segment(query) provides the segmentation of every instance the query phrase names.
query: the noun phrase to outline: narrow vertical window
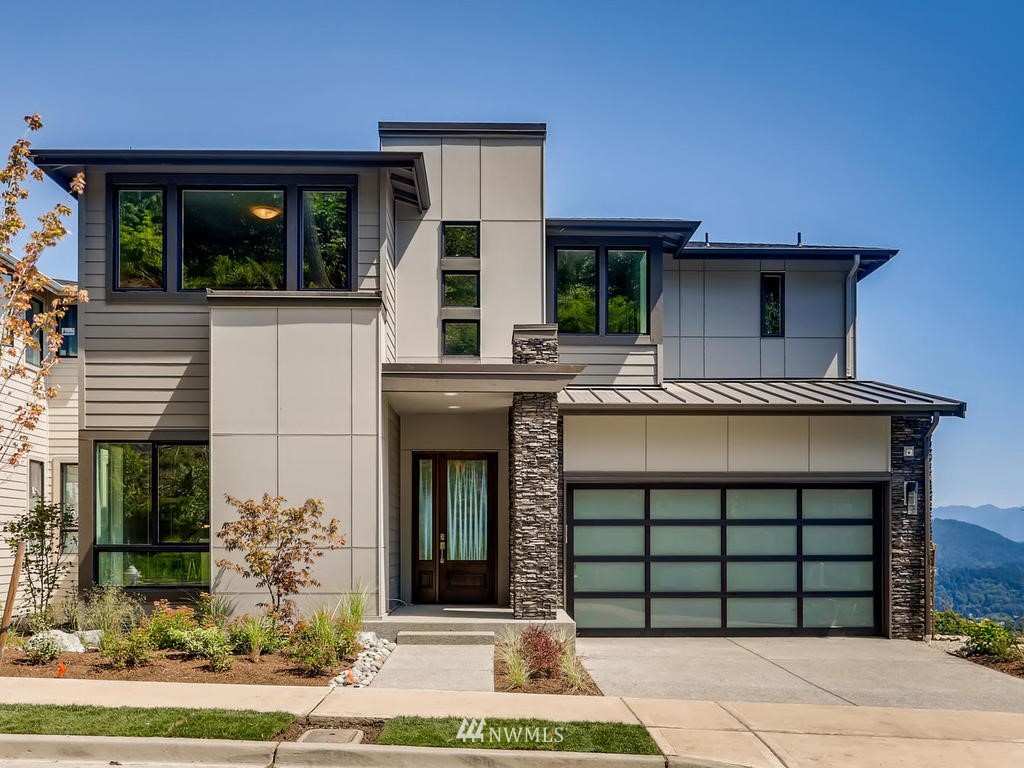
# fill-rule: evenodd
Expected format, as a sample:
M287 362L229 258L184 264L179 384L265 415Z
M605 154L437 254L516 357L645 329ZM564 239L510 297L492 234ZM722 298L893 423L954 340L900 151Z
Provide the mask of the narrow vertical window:
M34 460L29 460L29 503L34 506L37 503L44 500L45 494L45 466L43 462Z
M64 553L73 553L77 551L78 545L79 476L78 464L60 463L60 502L65 511L69 513L72 519L71 525L65 530L62 543Z
M164 289L164 194L162 190L122 189L117 192L117 206L116 289Z
M324 191L305 190L301 193L302 211L301 225L302 233L302 267L303 287L318 289L346 289L350 288L349 245L349 194L347 190Z
M647 250L621 250L609 249L607 269L608 280L607 295L607 333L612 334L648 334L648 281Z
M779 337L784 336L784 274L761 274L761 337Z
M444 246L442 255L446 258L480 258L480 251L479 224L474 223L466 224L446 223L442 225Z
M25 361L29 364L36 366L41 365L44 349L44 333L41 327L31 332L31 343L26 343L25 352ZM34 298L30 300L30 307L25 316L25 320L31 326L35 321L36 316L44 312L45 308L43 302Z
M478 320L444 320L443 328L444 354L456 356L478 356L480 352L480 325Z
M72 305L67 307L59 325L59 331L62 337L62 341L57 353L58 356L68 358L78 356L78 338L77 333L78 317L78 309L77 305Z
M590 249L561 249L556 251L556 307L559 332L568 333L598 333L597 305L597 251Z

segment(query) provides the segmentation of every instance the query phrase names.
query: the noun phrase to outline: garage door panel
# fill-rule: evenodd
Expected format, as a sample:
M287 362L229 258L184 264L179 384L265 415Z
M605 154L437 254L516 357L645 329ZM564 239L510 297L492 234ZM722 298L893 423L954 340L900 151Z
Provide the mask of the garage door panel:
M630 634L753 633L795 634L837 630L862 633L878 630L882 577L879 544L883 484L853 487L811 486L724 487L678 486L570 486L568 492L570 569L569 607L581 632Z
M713 629L721 627L721 598L652 598L651 603L651 626L656 629Z

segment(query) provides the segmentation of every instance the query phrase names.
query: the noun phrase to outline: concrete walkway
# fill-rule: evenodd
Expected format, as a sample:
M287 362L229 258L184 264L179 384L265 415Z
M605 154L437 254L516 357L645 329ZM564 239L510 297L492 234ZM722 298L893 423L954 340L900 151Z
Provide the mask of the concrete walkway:
M606 695L722 701L752 701L798 704L821 704L1024 712L1024 680L1000 673L919 642L866 638L829 638L578 638L577 649L587 670Z
M388 658L378 674L370 683L371 688L467 691L494 691L494 646L490 644L474 645L399 644Z
M1012 765L1024 760L1024 714L1011 713L795 704L746 703L607 697L584 697L475 692L380 689L340 689L202 684L0 678L0 703L33 703L248 708L285 710L311 719L357 717L386 718L402 715L477 717L533 717L565 722L575 720L640 723L646 726L673 765L700 765L707 761L757 768L854 768L858 766L898 766L902 768L960 768L977 765Z

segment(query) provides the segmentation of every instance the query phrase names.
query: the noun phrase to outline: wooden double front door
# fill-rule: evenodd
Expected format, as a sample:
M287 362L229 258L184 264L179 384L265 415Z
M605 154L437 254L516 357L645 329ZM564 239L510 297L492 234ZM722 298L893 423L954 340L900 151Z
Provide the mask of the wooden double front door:
M494 453L414 453L413 458L414 529L413 544L413 600L418 603L495 603L496 516L497 460Z

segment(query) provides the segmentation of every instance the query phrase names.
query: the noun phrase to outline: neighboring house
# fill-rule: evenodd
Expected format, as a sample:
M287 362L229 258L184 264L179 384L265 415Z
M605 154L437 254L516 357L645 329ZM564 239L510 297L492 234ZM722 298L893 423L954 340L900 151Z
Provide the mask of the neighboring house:
M699 221L545 218L544 124L382 123L377 152L37 150L32 160L61 185L83 169L89 182L80 210L80 277L92 300L82 309L80 340L84 362L79 454L83 473L81 579L159 593L207 587L234 594L245 611L263 598L254 585L211 564L226 554L214 535L232 512L223 496L321 497L348 535L349 545L324 557L314 569L324 586L302 596L304 608L361 585L379 616L410 603L510 604L517 619L551 620L563 606L582 632L632 634L851 632L920 638L926 626L931 434L941 415L964 416L964 403L856 378L856 296L859 282L897 253L891 249L691 242Z
M68 309L59 326L64 338L58 353L59 358L46 382L57 389L57 396L50 400L36 429L30 433L31 452L15 466L0 468L0 525L22 514L41 497L48 502L65 503L77 514L79 492L78 481L78 404L79 378L77 324L77 305ZM13 376L4 386L4 396L0 411L5 429L11 428L14 411L26 398L29 392L29 382ZM14 552L0 541L0 601L4 601L13 566ZM34 310L43 312L43 307L73 281L59 281L47 279L45 290L32 300ZM29 369L38 364L40 351L28 349L25 355L25 362ZM77 534L72 532L66 539L66 546L72 551L76 545ZM78 575L73 567L69 573L68 586L73 587ZM45 351L45 341L41 339L41 346Z

